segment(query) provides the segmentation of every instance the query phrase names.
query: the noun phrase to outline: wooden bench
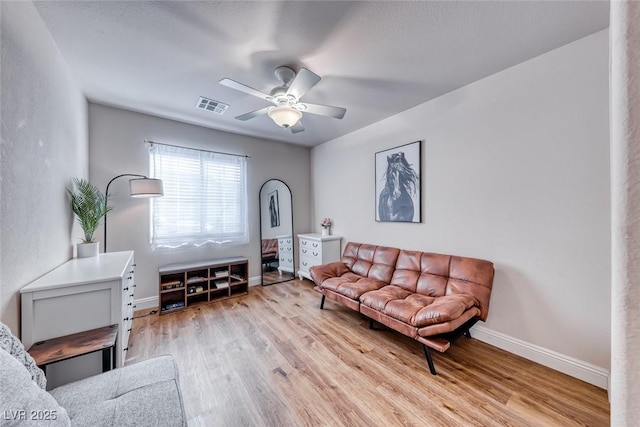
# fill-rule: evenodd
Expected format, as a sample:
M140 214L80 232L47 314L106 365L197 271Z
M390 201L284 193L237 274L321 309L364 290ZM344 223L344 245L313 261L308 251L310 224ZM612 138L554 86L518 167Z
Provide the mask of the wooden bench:
M115 363L115 353L116 339L118 331L118 324L108 326L37 342L30 347L28 351L35 361L38 366L46 373L46 366L53 363L65 360L99 351L102 351L102 371L105 372L113 368Z

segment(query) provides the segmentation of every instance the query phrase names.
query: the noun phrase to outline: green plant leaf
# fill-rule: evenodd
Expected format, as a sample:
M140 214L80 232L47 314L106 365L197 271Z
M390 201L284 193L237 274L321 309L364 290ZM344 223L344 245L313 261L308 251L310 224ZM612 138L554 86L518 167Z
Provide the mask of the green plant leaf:
M71 203L71 208L83 230L84 234L83 242L88 243L93 242L93 236L95 231L99 226L102 220L112 208L108 204L108 197L103 194L97 187L84 178L74 178L74 184L72 188L67 190Z

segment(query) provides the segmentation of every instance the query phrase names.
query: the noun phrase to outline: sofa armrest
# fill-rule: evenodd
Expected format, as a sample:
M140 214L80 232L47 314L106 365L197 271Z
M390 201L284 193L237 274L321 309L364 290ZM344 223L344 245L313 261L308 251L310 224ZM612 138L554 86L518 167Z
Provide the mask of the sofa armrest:
M316 285L320 286L324 281L330 278L335 277L339 277L346 273L352 271L342 262L335 262L327 264L319 265L311 267L309 271L312 279Z

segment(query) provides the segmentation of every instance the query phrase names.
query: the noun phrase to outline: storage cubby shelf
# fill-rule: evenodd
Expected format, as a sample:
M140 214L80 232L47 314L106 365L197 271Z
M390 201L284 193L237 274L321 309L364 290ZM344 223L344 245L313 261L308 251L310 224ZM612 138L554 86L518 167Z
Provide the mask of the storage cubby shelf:
M169 265L159 268L159 293L160 315L165 314L208 303L248 294L248 259L239 257ZM172 288L167 287L179 282L180 287ZM200 290L189 292L194 287L203 288Z

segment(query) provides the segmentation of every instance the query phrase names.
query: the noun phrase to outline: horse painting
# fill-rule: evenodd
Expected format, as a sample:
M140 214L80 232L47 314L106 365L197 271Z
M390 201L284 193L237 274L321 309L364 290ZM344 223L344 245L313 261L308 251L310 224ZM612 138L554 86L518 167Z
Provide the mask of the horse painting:
M404 152L398 152L387 156L387 166L382 180L386 183L378 198L378 213L380 221L410 222L414 222L414 204L413 200L419 190L419 176L406 159Z

